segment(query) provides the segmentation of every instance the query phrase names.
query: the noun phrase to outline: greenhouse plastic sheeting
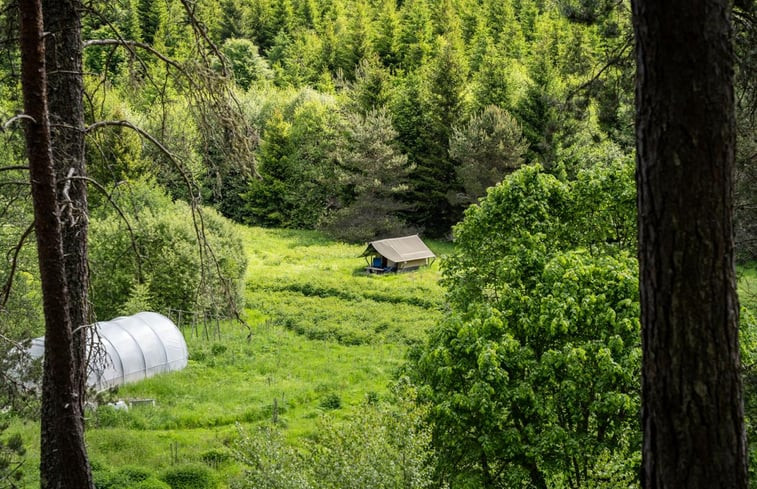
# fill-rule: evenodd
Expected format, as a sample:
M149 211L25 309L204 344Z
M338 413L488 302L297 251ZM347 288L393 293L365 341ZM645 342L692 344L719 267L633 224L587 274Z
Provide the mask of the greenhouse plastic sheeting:
M159 373L181 370L187 365L188 351L182 334L170 319L160 314L152 312L141 312L134 315L96 323L95 327L101 348L95 348L89 371L88 385L98 391L147 378ZM32 357L41 357L44 352L44 338L33 339L30 351ZM97 355L98 350L105 355Z

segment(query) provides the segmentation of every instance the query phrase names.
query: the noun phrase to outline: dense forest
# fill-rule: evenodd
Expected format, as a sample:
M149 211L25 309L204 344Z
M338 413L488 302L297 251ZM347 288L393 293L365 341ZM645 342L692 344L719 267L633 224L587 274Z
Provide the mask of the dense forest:
M523 164L536 164L561 178L572 179L580 170L633 158L633 71L629 8L624 2L559 0L478 1L462 0L393 2L296 0L195 2L189 11L180 1L125 1L88 4L83 19L88 121L127 120L160 140L163 149L149 143L126 127L105 126L89 135L88 165L91 176L106 187L138 178L153 178L175 198L187 198L186 176L196 183L203 201L238 222L269 226L323 229L338 237L356 242L413 229L432 237L448 236L465 208L485 195L486 189ZM740 102L742 210L753 210L749 186L753 181L753 142L751 18L745 13L737 27L741 53ZM753 220L744 216L737 227L745 258L753 257ZM17 77L5 77L4 111L11 114L18 101ZM11 50L3 68L9 75L16 71ZM178 172L168 153L176 157L184 168Z
M383 433L386 467L404 463L407 470L386 475L373 487L523 487L556 488L635 487L640 460L640 336L636 217L633 36L629 1L601 0L94 0L82 4L83 68L88 206L91 318L105 319L144 310L180 310L247 323L245 274L248 258L235 224L319 231L337 241L355 243L412 233L455 243L441 265L445 313L424 341L410 341L405 364L395 375L393 405L388 411L324 428L312 453L292 451L278 432L242 436L236 450L247 476L234 487L315 487L318 480L332 487L353 487L326 472L342 464L328 443L371 445L360 437L361 423ZM12 116L22 108L17 2L3 0L0 74L0 206L0 344L2 373L17 369L20 342L40 334L43 324L23 135ZM741 265L757 260L757 94L755 80L757 22L750 2L737 2L734 12L737 138L735 204L736 254ZM35 404L19 388L18 376L2 374L3 400L15 416L34 416ZM743 311L742 363L750 367L756 357L752 316ZM24 453L20 440L0 442L0 470L11 476L11 462ZM745 369L747 418L757 416L757 375Z

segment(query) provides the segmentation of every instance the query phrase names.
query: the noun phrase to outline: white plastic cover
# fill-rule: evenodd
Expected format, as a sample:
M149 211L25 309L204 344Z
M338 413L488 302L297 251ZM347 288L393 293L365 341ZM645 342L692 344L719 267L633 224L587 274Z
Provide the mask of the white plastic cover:
M159 373L180 370L187 366L188 350L182 334L169 318L154 312L141 312L134 315L96 323L96 338L100 339L101 351L106 355L94 355L88 378L88 385L98 391L151 377ZM38 338L32 341L30 353L35 359L44 355L44 338Z

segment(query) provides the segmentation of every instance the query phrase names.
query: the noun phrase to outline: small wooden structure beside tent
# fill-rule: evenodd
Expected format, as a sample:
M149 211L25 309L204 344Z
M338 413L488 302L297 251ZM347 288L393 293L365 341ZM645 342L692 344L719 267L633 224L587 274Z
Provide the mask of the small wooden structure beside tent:
M399 272L414 270L433 261L437 257L423 242L418 235L394 238L370 242L362 255L369 262L365 272L372 273Z

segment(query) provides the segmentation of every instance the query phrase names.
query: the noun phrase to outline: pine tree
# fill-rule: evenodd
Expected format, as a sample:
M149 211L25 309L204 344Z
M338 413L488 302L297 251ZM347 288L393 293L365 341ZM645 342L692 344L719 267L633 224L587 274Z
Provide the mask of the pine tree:
M428 68L424 76L429 91L423 110L427 113L427 127L422 151L414 153L416 168L412 176L416 182L414 196L417 206L417 224L430 234L438 236L446 234L454 223L461 217L461 208L451 202L449 196L460 192L460 188L456 175L454 165L449 155L449 141L453 127L463 118L467 109L467 66L460 39L440 37L437 41L434 62Z
M166 6L164 0L137 0L137 10L139 21L139 29L142 40L146 43L151 44L155 41L155 36L162 25L166 23Z
M479 71L473 75L473 88L476 107L482 108L492 104L501 107L511 107L513 100L513 89L510 84L513 61L504 56L501 50L489 45L480 62Z
M341 207L330 216L325 227L333 236L350 241L363 242L378 238L390 237L407 233L408 229L400 214L410 206L401 202L400 196L408 190L408 175L411 168L405 155L401 154L395 146L396 131L392 127L390 117L382 110L372 110L365 115L349 114L345 121L343 142L335 152L339 174L339 180L345 190L342 197Z
M459 197L463 203L475 202L486 194L487 188L496 185L508 174L515 170L523 164L523 158L527 145L523 139L521 129L515 118L504 110L496 106L489 105L479 114L473 115L467 123L454 128L450 143L450 156L455 161L457 174L465 193Z
M399 61L398 42L399 24L400 20L396 7L395 0L387 0L382 3L375 25L373 44L374 48L384 65L391 67L398 65Z
M230 38L241 38L243 33L242 23L243 19L242 12L237 0L222 0L220 4L221 12L221 17L217 31L218 40L222 42Z
M403 67L408 70L414 69L424 64L432 49L433 28L427 0L411 0L404 4L401 11L402 15L399 37L399 49Z
M366 114L372 111L377 110L389 104L391 75L387 69L383 67L378 57L375 55L361 61L356 71L355 79L348 94L350 102L349 108L353 111L362 114Z

